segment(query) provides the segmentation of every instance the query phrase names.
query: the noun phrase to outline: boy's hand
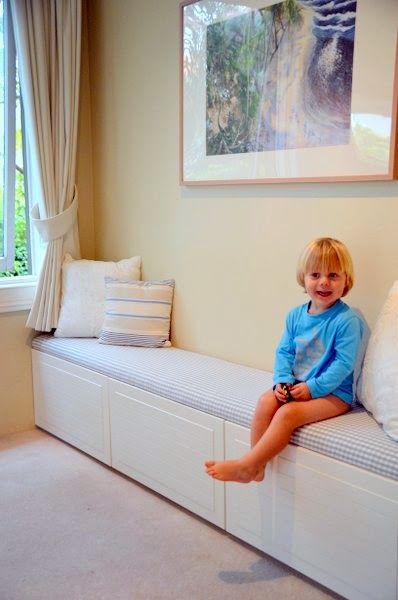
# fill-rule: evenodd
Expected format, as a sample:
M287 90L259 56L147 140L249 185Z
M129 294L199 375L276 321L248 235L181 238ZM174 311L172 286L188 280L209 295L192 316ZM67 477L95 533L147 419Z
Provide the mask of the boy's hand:
M311 400L312 398L311 394L308 387L306 383L302 382L294 385L290 388L290 392L294 399L294 400L299 401L304 401Z
M279 402L285 403L288 401L288 397L284 389L284 384L278 383L275 388L274 393L274 394L276 398ZM289 385L289 391L290 389L290 383Z

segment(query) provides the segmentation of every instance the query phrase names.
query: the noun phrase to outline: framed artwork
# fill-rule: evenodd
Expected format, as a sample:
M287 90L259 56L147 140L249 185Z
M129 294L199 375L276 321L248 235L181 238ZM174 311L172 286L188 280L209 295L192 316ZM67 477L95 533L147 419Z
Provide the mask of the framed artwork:
M398 0L255 0L235 2L231 0L200 0L181 2L181 55L180 100L181 184L186 185L334 181L391 180L398 176L396 161L397 147L397 40Z

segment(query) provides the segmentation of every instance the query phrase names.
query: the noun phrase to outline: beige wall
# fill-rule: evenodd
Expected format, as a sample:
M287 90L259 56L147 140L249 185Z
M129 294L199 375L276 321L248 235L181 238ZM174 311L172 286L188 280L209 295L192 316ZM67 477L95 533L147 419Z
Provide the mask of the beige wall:
M396 241L396 224L398 220L398 182L276 185L190 188L179 187L178 177L179 0L89 0L89 30L93 141L94 204L97 258L116 259L136 254L142 254L145 278L175 277L177 285L173 320L173 338L178 346L264 368L272 368L274 346L280 334L286 309L306 298L295 282L295 265L298 253L307 241L316 236L329 235L342 239L351 249L356 266L357 282L347 300L360 308L372 326L388 288L398 276L398 245Z
M264 368L272 368L274 346L279 336L286 310L305 298L295 282L294 275L297 254L307 240L318 235L332 235L345 241L351 249L356 264L357 282L348 299L362 310L372 326L390 284L398 277L398 245L395 240L398 214L398 182L388 183L317 184L188 188L179 187L178 178L178 37L178 0L89 0L89 27L90 65L87 56L87 34L83 40L81 111L77 179L79 191L79 220L82 257L116 259L131 255L142 254L145 278L175 277L177 285L173 318L173 339L178 346ZM0 434L34 427L29 341L31 333L25 327L27 312L0 314Z
M16 431L34 428L33 399L31 377L31 358L30 347L31 331L25 328L28 312L0 313L0 435ZM80 133L77 163L77 184L79 192L79 225L82 256L86 258L94 258L94 230L91 157L91 141L90 98L87 47L87 35L85 31L83 39L82 54L81 106L80 117Z
M31 429L34 425L31 377L30 340L32 331L25 328L25 324L27 316L27 312L17 312L13 313L0 313L0 371L1 375L0 398L0 435L20 430Z
M79 196L79 206L78 217L81 257L89 259L94 259L95 255L95 242L93 196L92 153L91 124L90 104L91 102L89 68L87 19L86 4L87 3L83 2L82 48L81 67L80 103L79 122L79 135L77 153L77 167L76 180Z

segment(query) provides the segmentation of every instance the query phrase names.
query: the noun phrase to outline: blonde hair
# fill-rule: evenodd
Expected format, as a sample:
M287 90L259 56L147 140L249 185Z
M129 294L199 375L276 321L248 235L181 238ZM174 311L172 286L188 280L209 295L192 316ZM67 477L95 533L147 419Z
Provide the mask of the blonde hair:
M346 280L345 287L342 296L344 296L350 291L353 286L354 282L353 263L349 252L346 246L341 242L332 238L327 237L316 239L307 244L299 258L296 275L299 285L305 289L304 278L306 274L319 271L336 272L341 272L345 274Z

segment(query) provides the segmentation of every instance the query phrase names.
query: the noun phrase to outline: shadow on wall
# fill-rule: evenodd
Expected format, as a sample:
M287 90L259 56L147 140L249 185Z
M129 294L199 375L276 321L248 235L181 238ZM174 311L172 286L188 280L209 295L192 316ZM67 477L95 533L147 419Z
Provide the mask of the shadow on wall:
M330 202L331 198L343 199L352 198L378 198L383 199L396 198L398 193L398 181L384 182L370 181L366 182L311 183L289 184L245 185L201 186L181 186L181 197L185 199L196 198L208 198L210 193L212 198L290 198L303 198L307 199L314 198L320 201Z

